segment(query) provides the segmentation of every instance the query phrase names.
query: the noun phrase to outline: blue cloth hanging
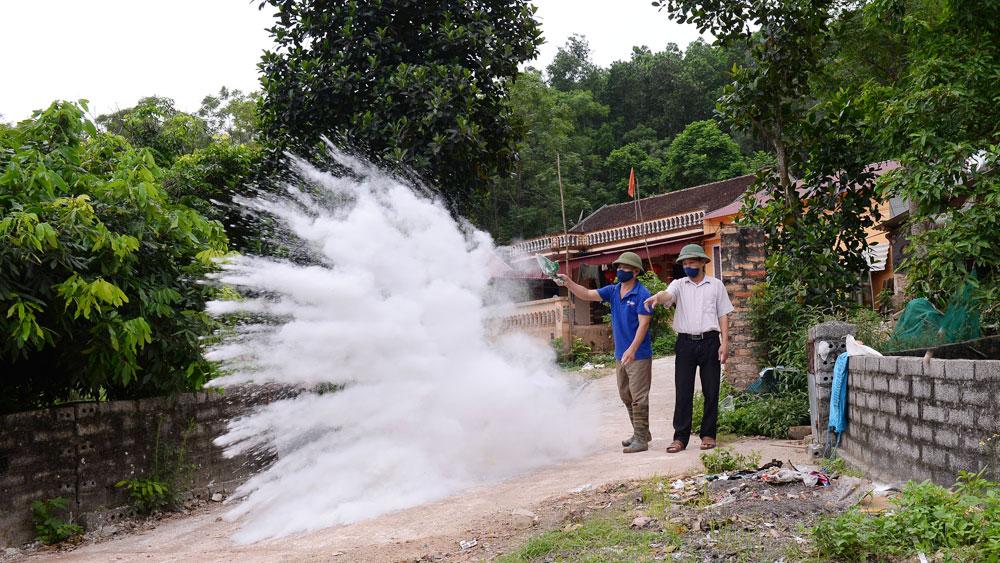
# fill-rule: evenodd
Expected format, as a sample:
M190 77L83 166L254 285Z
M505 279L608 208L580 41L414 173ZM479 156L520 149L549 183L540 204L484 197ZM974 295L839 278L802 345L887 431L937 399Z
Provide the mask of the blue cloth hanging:
M838 356L835 365L831 392L829 422L829 428L836 433L839 434L846 430L848 425L847 416L848 370L849 354L846 351Z

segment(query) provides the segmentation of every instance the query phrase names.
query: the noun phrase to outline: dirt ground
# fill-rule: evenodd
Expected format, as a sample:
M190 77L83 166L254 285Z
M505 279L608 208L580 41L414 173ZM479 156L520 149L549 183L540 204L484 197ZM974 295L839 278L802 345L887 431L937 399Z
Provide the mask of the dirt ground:
M602 404L602 440L608 447L499 483L477 487L433 503L385 515L362 522L248 545L235 544L230 537L240 524L221 519L227 507L212 503L181 517L173 516L62 552L35 552L27 558L32 561L238 561L242 563L258 561L487 561L534 533L556 527L584 512L610 508L614 496L637 486L630 481L655 477L701 473L697 438L680 454L666 454L665 449L670 442L673 395L673 357L654 360L651 396L651 430L654 437L650 451L631 455L621 454L620 440L631 431L612 376L599 377L584 392L594 394ZM742 440L730 445L739 452L759 451L765 461L773 458L800 463L809 462L801 442L774 440ZM538 519L529 525L517 511L533 513ZM472 543L476 546L463 549L460 542Z

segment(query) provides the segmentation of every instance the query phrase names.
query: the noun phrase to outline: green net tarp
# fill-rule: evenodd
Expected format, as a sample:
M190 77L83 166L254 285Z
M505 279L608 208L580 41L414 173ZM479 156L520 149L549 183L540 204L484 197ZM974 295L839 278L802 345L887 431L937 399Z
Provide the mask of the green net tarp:
M892 350L908 350L932 347L980 338L980 308L973 295L973 285L967 282L953 294L946 307L944 312L939 311L927 298L917 298L908 302L896 325L888 347Z

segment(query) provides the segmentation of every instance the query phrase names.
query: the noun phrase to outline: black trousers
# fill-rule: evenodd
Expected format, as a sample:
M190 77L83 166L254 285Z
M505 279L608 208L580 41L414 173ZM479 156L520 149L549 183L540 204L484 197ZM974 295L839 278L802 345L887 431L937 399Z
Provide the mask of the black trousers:
M679 334L676 344L675 371L675 383L676 397L673 421L674 439L687 445L691 434L695 373L699 370L702 392L705 398L702 424L699 433L701 437L716 437L718 418L718 408L721 374L721 367L718 356L720 345L719 333L705 335L704 339L694 340Z

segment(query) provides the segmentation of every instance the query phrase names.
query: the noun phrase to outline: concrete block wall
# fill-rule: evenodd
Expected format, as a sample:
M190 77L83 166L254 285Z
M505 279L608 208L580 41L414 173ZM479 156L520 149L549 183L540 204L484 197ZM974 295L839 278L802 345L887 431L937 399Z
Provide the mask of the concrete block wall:
M1000 462L1000 418L997 414L1000 403L1000 360L925 360L915 357L871 357L859 356L850 358L848 393L848 429L842 437L840 452L849 461L875 478L887 481L930 480L943 485L953 484L959 470L974 471L989 468L994 479L999 474Z
M766 275L765 264L764 235L762 230L746 227L740 227L733 225L725 225L720 229L723 280L734 308L729 324L730 335L729 358L725 366L726 379L738 387L744 388L758 377L759 369L754 354L755 344L749 319L749 300L754 286L764 281Z
M61 496L68 500L68 507L77 521L100 521L129 503L125 493L114 486L119 480L150 475L155 461L158 435L162 456L183 446L186 462L194 466L184 487L193 497L204 497L216 492L229 492L264 462L239 457L227 460L211 441L224 432L228 421L254 407L291 394L290 390L267 387L246 387L227 391L190 393L168 398L79 403L62 407L13 414L0 417L0 546L20 544L34 539L30 506L32 502Z

